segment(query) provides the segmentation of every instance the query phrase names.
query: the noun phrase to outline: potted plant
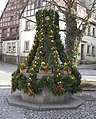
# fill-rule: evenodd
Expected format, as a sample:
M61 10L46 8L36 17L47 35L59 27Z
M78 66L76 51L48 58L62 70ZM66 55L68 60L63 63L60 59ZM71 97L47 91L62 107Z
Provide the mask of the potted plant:
M20 66L20 72L27 72L27 69L25 63L21 63Z
M47 74L48 73L52 73L51 69L48 64L49 63L43 62L42 61L39 71L39 73L43 73Z
M63 68L63 73L66 74L71 74L71 70L67 63L64 63Z

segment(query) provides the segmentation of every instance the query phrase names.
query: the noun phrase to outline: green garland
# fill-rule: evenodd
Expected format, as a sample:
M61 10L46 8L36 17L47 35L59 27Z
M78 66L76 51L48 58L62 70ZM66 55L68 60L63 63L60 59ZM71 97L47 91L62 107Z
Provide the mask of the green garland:
M64 57L64 48L61 41L60 42L59 27L59 16L57 12L53 10L49 10L43 9L45 10L39 10L36 14L37 26L36 33L33 46L24 64L24 68L28 69L27 72L29 75L29 77L28 78L23 75L20 71L20 69L19 69L15 72L12 75L12 91L16 91L16 89L23 90L29 95L36 95L42 92L43 88L46 86L49 88L54 95L64 95L65 92L68 92L75 93L81 90L80 84L81 82L81 78L80 74L75 66L67 63L65 67L65 64L63 65L62 66L59 62L58 56L60 56L60 60L61 60L63 64L65 60ZM44 46L45 39L47 36L49 44L50 45L51 59L51 67L53 70L54 77L48 76L43 76L39 81L37 78L37 73L38 73L43 60L42 61ZM64 76L64 71L66 66L67 75L66 73ZM48 21L46 20L47 16L49 18Z
M72 65L68 66L67 64L67 69L70 68L71 74L67 74L62 77L62 79L57 82L55 79L49 76L44 76L40 79L42 80L31 80L30 83L28 78L27 78L19 72L19 69L17 74L17 72L15 72L12 76L12 91L16 91L16 89L21 90L23 89L24 91L25 92L29 94L30 96L40 94L38 93L42 92L43 89L46 85L54 95L62 95L66 92L69 92L73 94L79 91L81 91L81 77L80 73L79 73L77 68L74 66L70 66ZM66 67L65 65L64 67Z

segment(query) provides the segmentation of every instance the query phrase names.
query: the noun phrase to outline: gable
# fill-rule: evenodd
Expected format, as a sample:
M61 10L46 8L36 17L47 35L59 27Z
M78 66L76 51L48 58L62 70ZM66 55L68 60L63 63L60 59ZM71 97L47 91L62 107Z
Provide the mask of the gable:
M16 19L17 22L18 20L18 18L21 12L21 10L26 2L26 0L25 1L17 0L9 0L6 5L4 10L3 11L3 12L0 19L0 27L7 27L8 26L18 24L19 23L15 23L15 22ZM12 24L11 25L12 18L13 20L14 18L13 22L14 20L14 23Z
M36 12L40 9L46 9L44 8L50 9L50 8L55 10L57 7L56 7L48 2L47 3L48 0L46 1L47 0L35 0L33 3L33 0L29 0L28 4L27 4L22 13L21 17L30 17L36 15ZM51 0L49 0L49 1L53 1Z

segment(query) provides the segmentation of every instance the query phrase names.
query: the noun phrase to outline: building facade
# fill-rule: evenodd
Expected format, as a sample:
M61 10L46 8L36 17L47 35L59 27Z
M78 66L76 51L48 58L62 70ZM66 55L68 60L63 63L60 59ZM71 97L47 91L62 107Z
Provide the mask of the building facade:
M8 1L4 10L1 16L0 21L0 59L1 57L3 61L6 62L13 63L17 62L17 58L18 54L17 53L17 49L19 37L19 16L23 8L26 3L26 0L22 1L23 0L8 0Z
M62 21L64 18L64 14L61 13L56 6L53 5L48 2L40 1L36 0L38 1L35 1L32 5L30 1L24 10L21 16L20 23L20 40L19 38L20 46L20 56L25 57L26 57L32 46L35 34L36 23L35 25L36 19L35 20L36 11L37 13L38 9L42 9L46 8L49 9L51 8L57 10L59 14L60 18L61 19L63 19L59 22L60 26L60 28L61 32L60 30L61 38L64 45L64 43L65 35L63 31L62 33L62 28L63 30L65 26L66 27L64 22ZM85 34L84 32L84 36L81 41L78 51L78 60L83 63L96 62L96 14L94 13L93 13L89 21L89 24L87 28ZM84 6L85 4L83 1L83 4L79 3L77 3L75 7L77 18L77 27L79 26L83 19L86 15L87 14L87 10ZM82 28L84 26L81 26L81 30ZM64 4L62 2L63 6ZM61 3L59 3L60 4L61 6ZM34 22L32 22L33 20Z
M96 14L95 12L93 13L92 14L89 20L89 23L82 39L79 47L78 58L79 61L83 63L91 63L89 62L93 63L91 62L96 62ZM77 17L78 15L77 24L79 26L83 19L81 19L85 17L87 13L87 9L84 7L78 4L77 9ZM81 27L83 27L82 25Z

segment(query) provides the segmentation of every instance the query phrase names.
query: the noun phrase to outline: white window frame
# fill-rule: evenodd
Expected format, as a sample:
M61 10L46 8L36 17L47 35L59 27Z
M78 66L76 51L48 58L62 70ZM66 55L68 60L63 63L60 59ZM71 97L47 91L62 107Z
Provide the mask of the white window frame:
M95 36L95 28L93 26L93 32L92 30L93 34L92 32L94 38Z
M12 51L12 47L11 43L7 43L7 52L11 52ZM10 45L10 49L9 47Z
M95 55L95 46L92 46L92 55Z
M7 52L16 52L16 42L8 42L7 45ZM15 51L13 47L15 46ZM9 48L10 45L10 50Z
M90 47L92 46L88 45L87 46L87 55L90 55Z
M24 49L25 53L27 51L29 51L29 40L25 40L27 41L24 41ZM28 47L27 45L28 42Z
M88 26L88 33L87 33L89 37L91 34L91 26Z
M26 30L30 30L31 28L31 22L30 21L26 21L25 31Z
M12 42L12 52L16 52L16 42ZM14 51L14 47L15 45L15 49Z

